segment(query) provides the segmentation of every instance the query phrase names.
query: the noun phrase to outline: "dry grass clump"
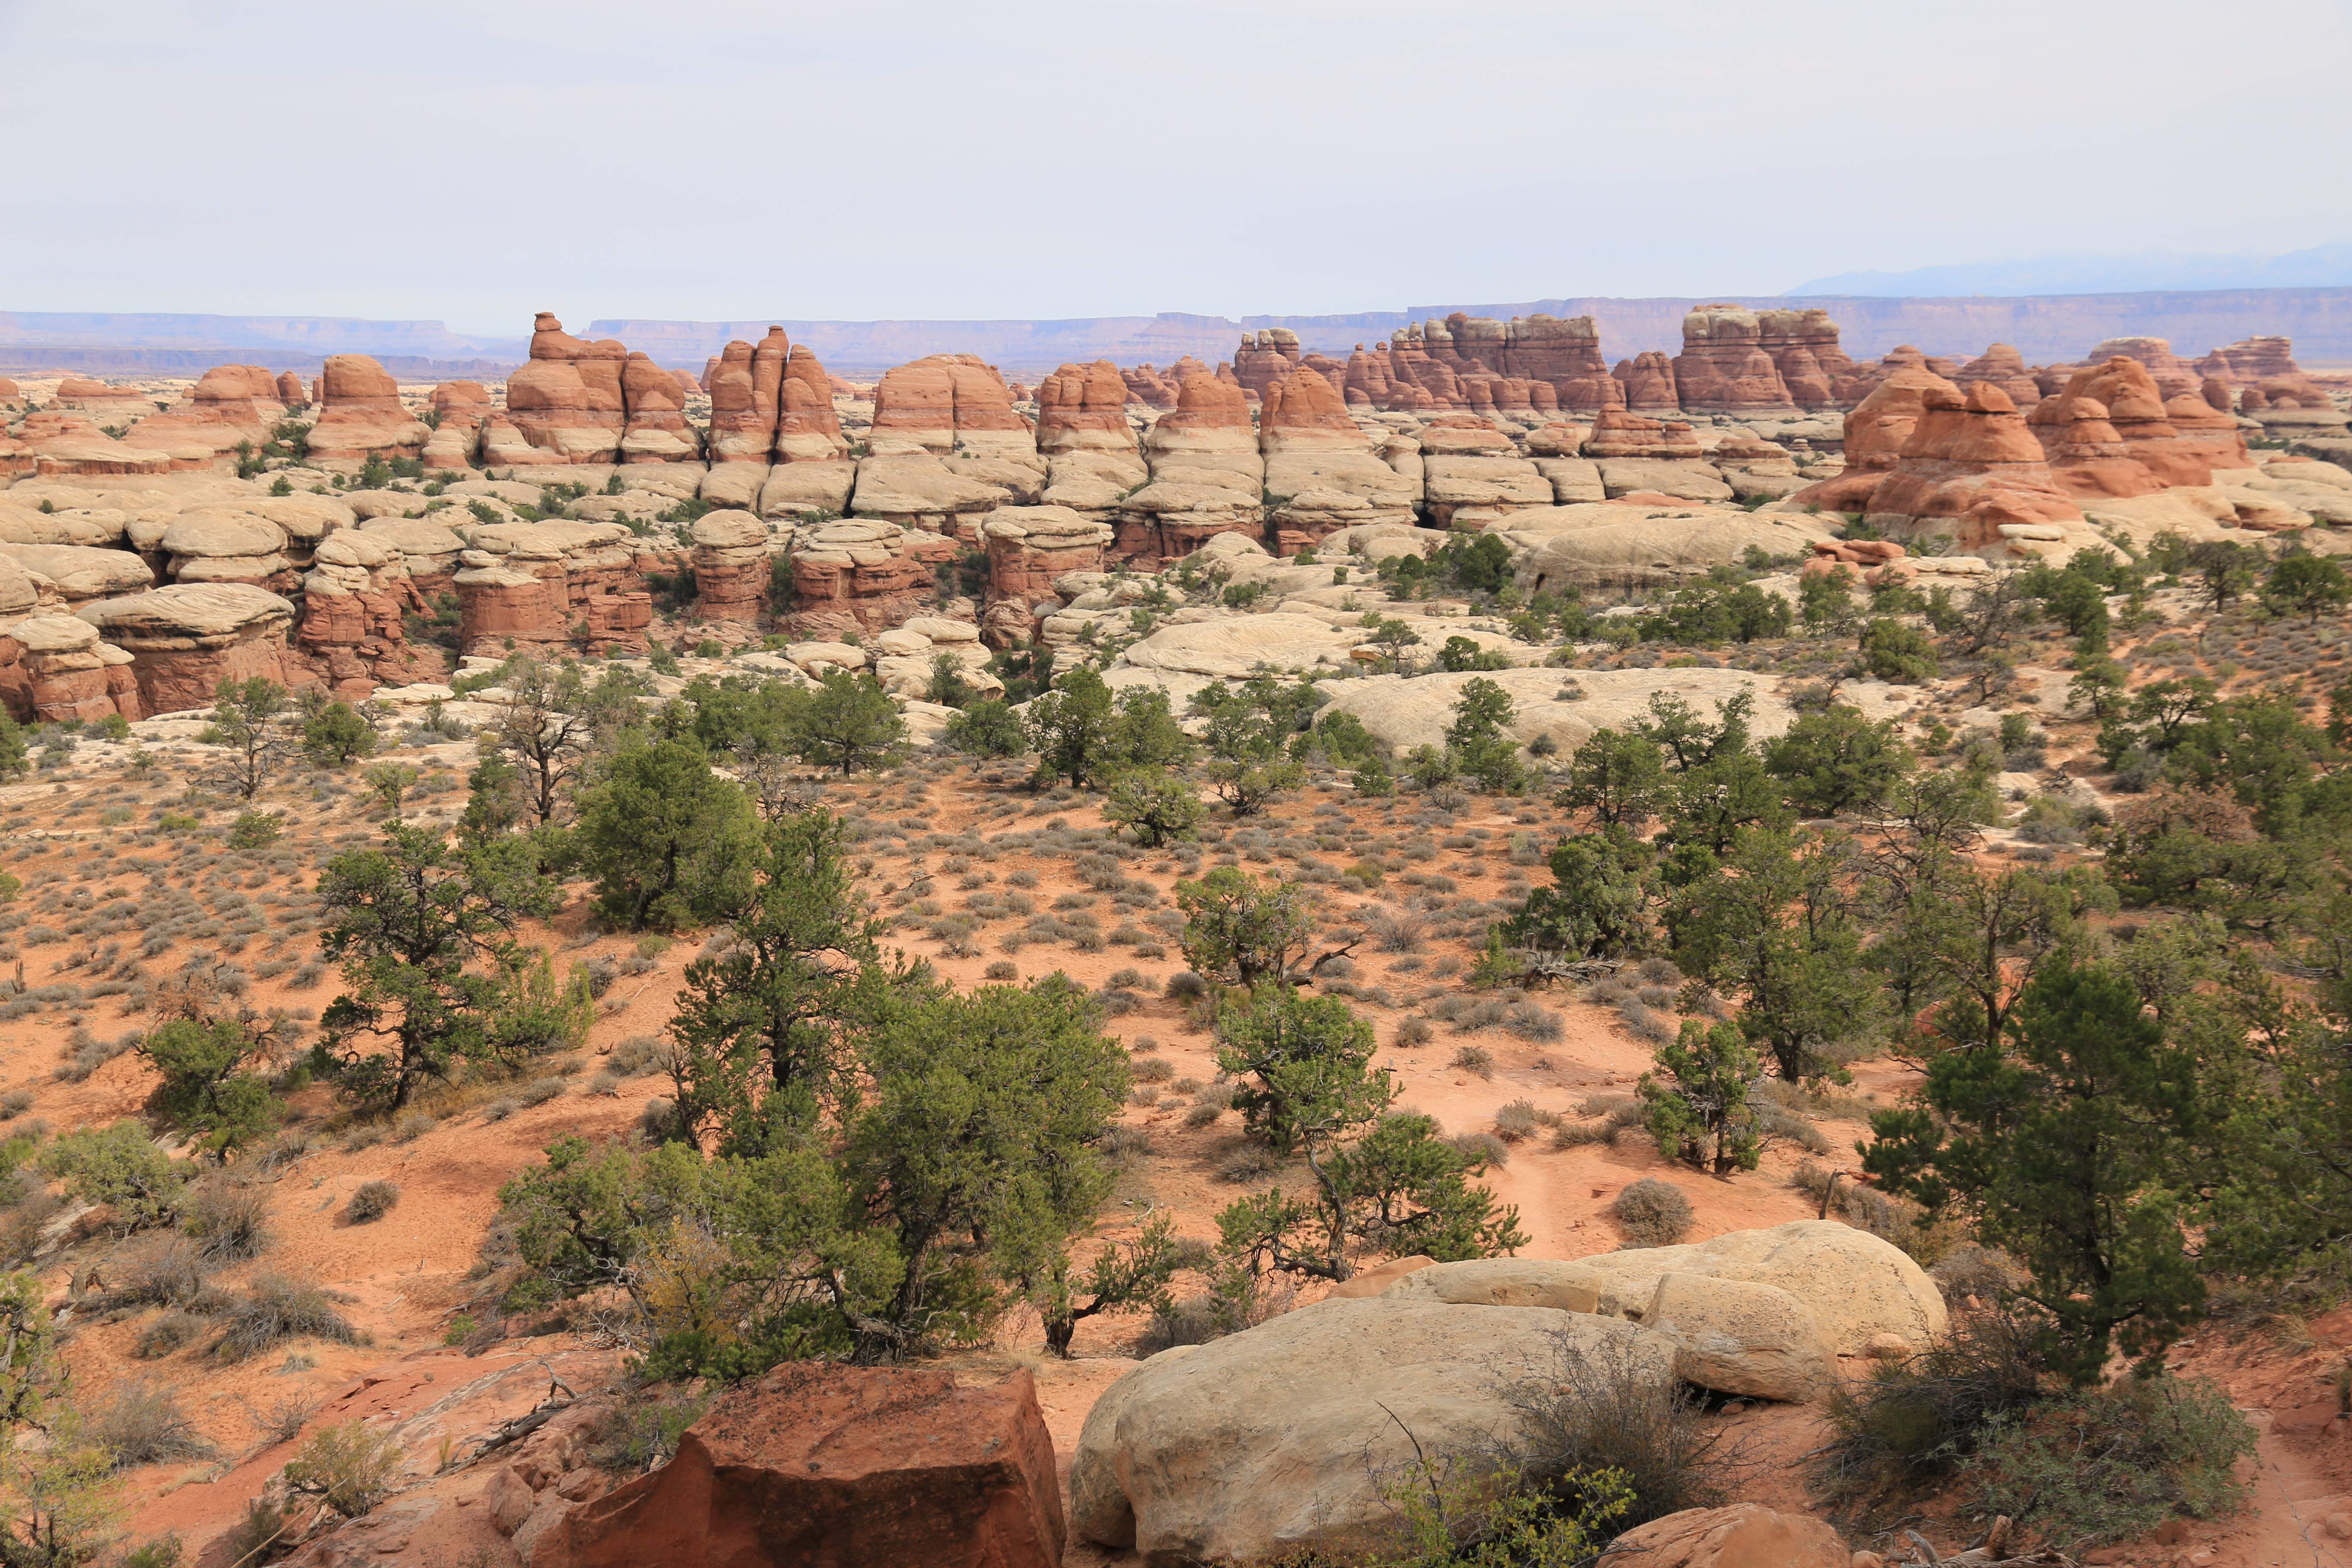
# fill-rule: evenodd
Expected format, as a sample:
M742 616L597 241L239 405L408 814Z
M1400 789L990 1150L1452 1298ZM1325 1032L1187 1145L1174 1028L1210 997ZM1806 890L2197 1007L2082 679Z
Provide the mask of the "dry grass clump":
M1493 1127L1494 1135L1507 1143L1517 1143L1528 1138L1544 1123L1545 1116L1530 1100L1521 1098L1506 1103L1496 1113Z
M1553 1148L1561 1150L1595 1143L1612 1142L1622 1131L1641 1126L1645 1108L1637 1098L1622 1095L1598 1095L1588 1098L1577 1109L1578 1121L1560 1119L1553 1129Z
M1745 1461L1721 1423L1707 1420L1698 1397L1622 1339L1583 1345L1568 1331L1557 1334L1554 1363L1501 1391L1518 1418L1508 1456L1515 1468L1532 1480L1547 1481L1608 1469L1622 1473L1633 1496L1633 1507L1612 1526L1624 1529L1685 1510L1719 1506L1727 1500Z
M1503 1140L1493 1133L1483 1131L1469 1131L1454 1135L1451 1141L1454 1147L1474 1163L1480 1163L1499 1167L1508 1163L1509 1147Z
M1495 1060L1491 1052L1477 1045L1466 1045L1456 1050L1449 1064L1455 1069L1472 1073L1482 1079L1491 1079Z
M1608 1213L1625 1237L1629 1247L1646 1247L1676 1245L1687 1235L1696 1220L1690 1201L1674 1185L1654 1177L1643 1177L1627 1185L1612 1203Z

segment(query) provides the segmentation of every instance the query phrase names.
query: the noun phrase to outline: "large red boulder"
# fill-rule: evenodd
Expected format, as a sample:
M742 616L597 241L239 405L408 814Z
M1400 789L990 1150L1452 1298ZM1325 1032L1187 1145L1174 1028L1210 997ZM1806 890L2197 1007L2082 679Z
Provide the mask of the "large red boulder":
M533 1568L1059 1568L1066 1531L1051 1440L1025 1369L990 1387L958 1387L946 1371L800 1363L777 1370L757 1385L726 1395L685 1435L670 1464L574 1510L533 1546Z

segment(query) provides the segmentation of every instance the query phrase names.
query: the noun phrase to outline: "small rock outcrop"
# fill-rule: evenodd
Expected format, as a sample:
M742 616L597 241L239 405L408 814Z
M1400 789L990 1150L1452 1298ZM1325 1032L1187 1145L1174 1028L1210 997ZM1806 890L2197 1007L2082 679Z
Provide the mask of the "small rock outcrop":
M1676 384L1676 363L1661 351L1647 351L1617 363L1611 374L1623 387L1623 408L1634 415L1679 415L1685 406Z
M97 627L102 638L130 655L140 703L146 713L156 714L209 708L220 681L260 677L287 683L287 637L296 609L289 601L247 584L175 584L127 596L96 601L80 606L76 615Z
M990 602L1013 601L1025 605L1055 597L1054 581L1071 572L1101 572L1105 552L1114 538L1113 528L1061 505L998 509L982 524L981 533L988 556Z
M97 721L117 713L133 721L146 716L128 653L102 640L96 626L78 616L50 613L28 616L10 624L0 634L0 696L16 717L31 721Z
M422 454L426 468L446 473L466 471L478 452L484 424L493 416L493 404L489 392L477 381L458 380L437 384L428 405L436 419Z
M772 573L768 524L748 510L727 510L709 512L692 525L692 565L697 585L696 613L704 619L757 624L765 609Z
M242 443L257 448L268 437L269 427L284 411L275 377L262 366L218 365L206 370L182 405L139 420L122 437L131 446L165 450L191 447L213 455L231 453Z
M821 638L875 632L901 624L938 603L934 565L955 559L960 546L952 538L875 519L855 518L804 525L794 530L788 543L793 592L787 625L801 637Z
M431 608L412 582L407 558L384 539L358 531L341 529L320 541L302 584L302 611L295 634L295 648L338 695L355 700L367 696L378 684L404 684L432 672L405 638L404 617L408 612L428 613Z
M467 654L500 655L509 643L546 646L568 643L586 650L643 649L653 605L637 566L633 534L623 524L552 521L460 525L456 531L467 545L452 581L460 604L460 645Z

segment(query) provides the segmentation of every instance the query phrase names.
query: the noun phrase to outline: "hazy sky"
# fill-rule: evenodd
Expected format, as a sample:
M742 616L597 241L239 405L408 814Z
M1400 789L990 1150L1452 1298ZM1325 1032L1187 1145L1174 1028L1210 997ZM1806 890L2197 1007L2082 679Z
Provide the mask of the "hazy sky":
M1675 6L1507 0L909 0L815 5L783 0L408 0L408 4L0 0L0 117L10 128L11 191L0 219L0 310L137 310L443 318L462 330L520 333L535 307L586 318L1058 317L1177 310L1320 312L1572 295L1778 291L1818 274L2063 252L2288 250L2352 235L2352 119L2340 112L2352 24L2345 0L1976 0L1963 7L1904 0L1685 0Z

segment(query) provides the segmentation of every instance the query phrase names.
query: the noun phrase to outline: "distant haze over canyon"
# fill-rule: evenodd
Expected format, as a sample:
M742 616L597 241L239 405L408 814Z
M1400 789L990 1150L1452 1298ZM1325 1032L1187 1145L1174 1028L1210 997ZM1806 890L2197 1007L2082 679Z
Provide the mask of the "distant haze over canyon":
M2108 337L2152 336L2195 343L2222 342L2263 332L2292 336L2306 363L2352 363L2352 286L2035 295L1881 296L1824 293L1641 298L1574 298L1418 305L1393 311L1228 317L1183 313L1045 320L825 321L779 314L720 321L599 317L587 324L591 336L623 338L667 367L697 370L730 339L753 340L775 323L843 373L868 374L933 353L974 353L1009 374L1034 375L1069 360L1171 363L1188 353L1212 363L1229 354L1241 333L1278 326L1295 331L1306 351L1340 354L1412 323L1461 310L1475 316L1591 315L1613 354L1676 350L1685 313L1710 299L1759 307L1822 307L1839 321L1850 352L1873 357L1906 342L1930 353L1974 354L1987 341L2011 342L2030 360L2067 360ZM0 373L195 374L227 358L313 374L329 353L369 353L397 376L502 375L527 357L528 338L454 331L439 321L289 316L0 311Z

